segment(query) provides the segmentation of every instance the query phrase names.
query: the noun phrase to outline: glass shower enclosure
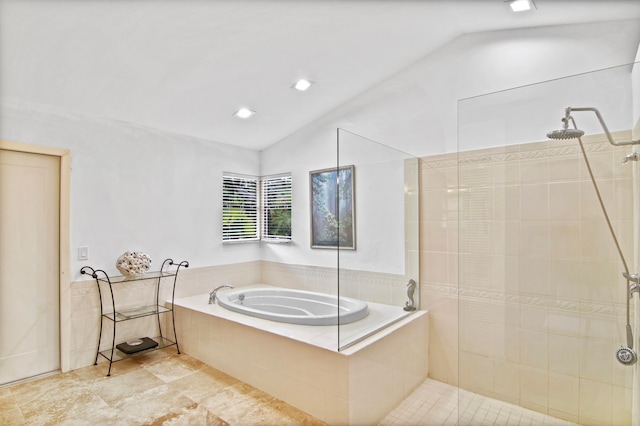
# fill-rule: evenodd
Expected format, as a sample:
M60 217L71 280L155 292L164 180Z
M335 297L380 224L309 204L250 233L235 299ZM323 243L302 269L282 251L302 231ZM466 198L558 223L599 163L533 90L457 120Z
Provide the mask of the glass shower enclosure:
M338 328L338 349L343 349L402 319L420 307L419 274L419 163L417 158L345 129L337 129L336 168L310 173L312 200L312 245L335 249L338 268L337 292L339 296L365 301L368 306L368 316L352 324L341 321ZM331 179L336 190L329 199L335 213L335 235L323 235L318 225L324 218L326 206L314 205L315 191L319 194L322 181ZM327 200L326 196L317 199Z
M458 101L458 152L448 160L456 162L457 175L448 175L457 195L446 198L458 207L447 217L457 219L457 282L453 283L457 299L457 340L451 339L433 350L456 350L457 366L443 362L430 366L431 373L474 393L498 399L579 424L639 424L638 366L625 364L615 357L620 347L638 351L638 294L629 299L629 282L622 273L638 274L640 220L637 145L612 145L607 129L615 143L637 139L640 91L639 64L629 64ZM546 134L564 126L566 107L573 107L566 128L571 134L575 125L585 132L579 142L576 135ZM604 129L591 107L597 108L608 128ZM460 393L460 411L464 405L464 393Z

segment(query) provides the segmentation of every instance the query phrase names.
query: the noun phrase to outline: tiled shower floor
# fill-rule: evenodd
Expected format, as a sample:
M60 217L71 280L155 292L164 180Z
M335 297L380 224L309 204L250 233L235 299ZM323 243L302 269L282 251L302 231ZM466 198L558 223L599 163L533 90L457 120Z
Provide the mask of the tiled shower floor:
M244 426L325 425L321 421L257 389L208 366L184 354L178 356L173 347L113 364L111 377L105 377L107 364L92 366L0 389L0 425L235 425ZM566 422L509 404L482 397L430 379L418 388L378 425L382 426L443 425L571 425Z
M511 404L478 395L438 381L428 379L420 386L395 409L380 422L378 426L399 426L460 425L479 426L490 425L519 426L523 425L538 426L567 426L575 424Z

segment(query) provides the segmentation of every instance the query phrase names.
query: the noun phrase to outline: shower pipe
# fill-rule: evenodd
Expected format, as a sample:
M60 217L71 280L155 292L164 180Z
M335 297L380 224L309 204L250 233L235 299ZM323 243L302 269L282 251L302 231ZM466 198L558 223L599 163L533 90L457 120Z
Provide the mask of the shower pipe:
M546 134L548 138L557 140L574 139L578 139L579 145L591 180L597 196L600 206L624 268L623 277L627 280L626 295L626 329L627 347L621 347L616 353L616 357L621 364L628 365L632 365L636 363L637 357L633 349L633 335L630 323L630 302L633 292L637 290L637 286L631 287L630 282L640 285L640 275L636 274L632 275L629 272L628 266L615 233L594 176L583 144L581 138L585 133L578 128L574 119L571 115L571 111L591 111L595 113L603 129L610 144L616 146L640 144L640 140L634 140L623 142L615 142L610 133L600 113L596 108L590 107L567 107L565 111L565 117L562 118L563 125L562 129L552 131ZM570 120L573 125L573 129L568 128ZM631 159L627 155L626 160Z

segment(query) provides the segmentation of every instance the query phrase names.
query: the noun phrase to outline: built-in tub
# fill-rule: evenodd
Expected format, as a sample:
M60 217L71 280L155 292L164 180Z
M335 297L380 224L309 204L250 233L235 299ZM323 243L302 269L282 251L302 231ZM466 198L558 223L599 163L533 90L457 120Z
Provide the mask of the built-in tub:
M332 425L363 424L376 424L428 377L428 317L426 311L405 312L402 307L368 302L368 314L360 320L344 325L313 326L271 321L232 311L218 304L208 304L209 293L174 299L176 327L181 351L211 366L262 390ZM218 296L236 293L242 288L219 290ZM370 330L383 323L392 323L387 327L371 335ZM338 346L345 339L357 342L345 349ZM241 289L245 293L252 288L281 288L266 286L248 286Z
M217 298L218 303L227 309L244 314L259 318L292 324L309 325L327 325L348 324L360 320L368 315L368 306L366 302L355 299L315 292L294 289L271 287L224 290L219 291Z

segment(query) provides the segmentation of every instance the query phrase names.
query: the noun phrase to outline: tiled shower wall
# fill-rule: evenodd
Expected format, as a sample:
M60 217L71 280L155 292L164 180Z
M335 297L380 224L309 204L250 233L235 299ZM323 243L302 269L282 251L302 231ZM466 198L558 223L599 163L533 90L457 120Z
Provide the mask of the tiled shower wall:
M431 377L482 394L575 422L618 425L631 423L631 368L620 365L615 359L615 350L625 342L625 281L621 275L623 268L605 222L576 140L563 142L540 142L422 158L421 239L421 284L422 308L430 311L429 372ZM583 138L590 162L629 267L633 268L633 240L632 165L620 163L631 147L613 147L601 137ZM626 140L628 134L616 134L616 140Z

